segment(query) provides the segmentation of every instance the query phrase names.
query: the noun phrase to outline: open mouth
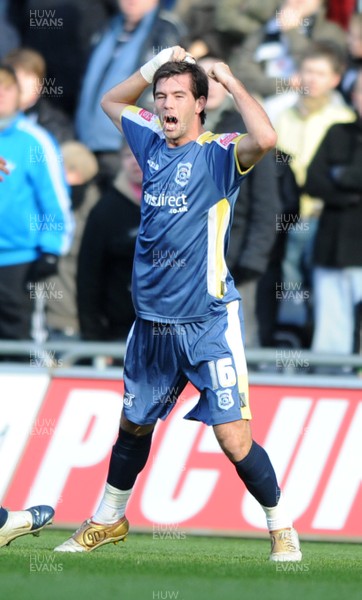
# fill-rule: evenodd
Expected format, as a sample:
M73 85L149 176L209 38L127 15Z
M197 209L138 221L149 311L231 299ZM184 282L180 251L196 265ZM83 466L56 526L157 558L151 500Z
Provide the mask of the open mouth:
M163 120L164 122L164 127L169 130L172 130L176 128L178 121L178 119L174 116L170 115L166 115Z

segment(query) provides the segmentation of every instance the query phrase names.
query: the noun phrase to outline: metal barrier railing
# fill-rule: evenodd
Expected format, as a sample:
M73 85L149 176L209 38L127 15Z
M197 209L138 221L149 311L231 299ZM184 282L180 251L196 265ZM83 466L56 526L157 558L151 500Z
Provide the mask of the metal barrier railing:
M27 359L32 366L46 366L46 357L50 359L49 366L57 366L51 364L51 358L61 357L62 367L68 368L75 365L79 361L87 359L95 360L102 364L101 357L109 357L122 361L125 355L126 347L126 341L104 343L99 342L59 341L48 341L40 344L30 341L0 341L0 360L11 356L10 362L21 362L25 367ZM310 367L342 367L362 370L362 354L355 354L345 355L328 353L318 354L302 349L272 348L246 349L246 358L249 366L259 366L261 371L269 366L274 367L282 372L296 370L305 371ZM112 368L112 363L104 362L104 368ZM45 364L40 364L43 358Z
M126 341L109 343L68 341L50 341L39 344L31 341L0 341L0 373L29 373L32 369L35 374L40 371L52 377L63 378L112 379L120 380L123 376L123 364L126 348ZM362 355L358 354L346 355L316 354L306 350L293 350L277 348L246 349L250 384L266 386L315 387L330 389L362 389Z
M0 357L11 357L10 363L21 362L24 367L26 363L24 361L29 360L29 366L36 366L63 367L67 368L75 365L77 361L89 359L98 361L100 369L102 364L100 357L108 357L123 360L126 349L126 342L109 343L93 342L63 341L52 341L41 343L37 343L30 341L0 341ZM104 362L104 368L113 366Z

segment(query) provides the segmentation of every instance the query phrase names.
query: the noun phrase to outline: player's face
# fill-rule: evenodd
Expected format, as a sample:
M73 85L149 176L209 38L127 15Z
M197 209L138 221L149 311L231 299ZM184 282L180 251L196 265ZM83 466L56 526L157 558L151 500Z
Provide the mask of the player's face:
M19 104L19 98L20 94L19 89L17 85L11 77L6 73L0 71L0 118L6 118L10 117L17 112Z
M304 61L300 72L301 82L306 94L310 97L317 98L322 98L330 93L339 84L340 76L334 72L333 67L327 59L322 57L318 58L308 59Z
M158 115L166 138L169 145L174 146L181 145L196 139L200 134L200 119L199 115L205 105L205 97L195 99L191 91L191 77L189 73L174 76L167 79L161 79L158 81L155 93L155 108Z

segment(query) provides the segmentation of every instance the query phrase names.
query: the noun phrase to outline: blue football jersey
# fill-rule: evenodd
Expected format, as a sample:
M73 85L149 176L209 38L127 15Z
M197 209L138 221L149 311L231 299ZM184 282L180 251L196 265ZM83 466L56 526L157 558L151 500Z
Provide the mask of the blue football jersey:
M141 210L141 222L135 250L132 284L132 293L136 314L143 319L164 323L183 323L207 320L225 308L225 304L240 298L225 262L225 256L228 246L232 214L241 181L248 171L241 173L236 154L237 142L242 137L239 133L214 134L208 131L201 134L198 139L181 146L172 148L168 147L157 116L143 109L130 105L123 110L121 117L124 134L143 172L143 192Z

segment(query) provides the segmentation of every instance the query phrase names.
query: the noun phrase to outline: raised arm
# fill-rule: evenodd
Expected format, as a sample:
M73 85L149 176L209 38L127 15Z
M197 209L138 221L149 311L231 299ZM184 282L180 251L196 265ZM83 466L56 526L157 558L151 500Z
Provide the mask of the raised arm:
M124 108L129 105L135 105L138 99L149 85L149 83L144 79L139 70L106 93L102 99L101 104L102 108L118 129L122 131L120 116Z
M224 63L215 63L208 73L208 76L214 79L223 85L232 96L245 124L248 134L239 141L237 149L238 158L241 168L246 169L250 167L257 162L269 151L276 146L277 136L266 113L260 104L249 94L244 86L233 74L228 66Z
M139 69L139 70L106 93L102 99L101 104L104 111L111 119L117 128L122 131L120 116L124 108L129 105L135 105L139 98L148 86L152 84L153 76L157 69L163 64L169 61L181 61L190 56L184 49L178 46L167 48L164 49Z

